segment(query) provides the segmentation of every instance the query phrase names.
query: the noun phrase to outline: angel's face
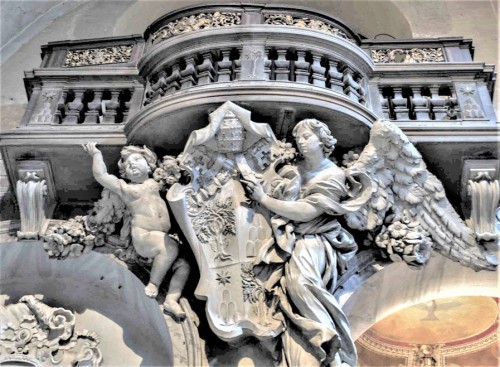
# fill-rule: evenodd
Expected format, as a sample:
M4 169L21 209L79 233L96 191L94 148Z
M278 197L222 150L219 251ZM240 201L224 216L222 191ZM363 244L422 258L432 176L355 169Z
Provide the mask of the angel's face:
M126 176L129 180L135 183L140 183L145 181L149 176L150 168L146 160L140 153L134 153L127 157L124 163Z
M307 126L303 125L297 130L295 138L298 149L302 156L306 156L309 154L315 153L318 150L322 152L321 142L318 136Z

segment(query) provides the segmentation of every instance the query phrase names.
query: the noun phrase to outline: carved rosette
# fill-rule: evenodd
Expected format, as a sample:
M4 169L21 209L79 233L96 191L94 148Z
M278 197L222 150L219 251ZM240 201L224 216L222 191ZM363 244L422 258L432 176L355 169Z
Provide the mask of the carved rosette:
M188 17L183 17L167 24L153 34L151 38L153 42L157 39L163 40L184 33L210 28L227 27L241 24L241 13L237 12L215 12L213 13L203 13L192 15Z
M65 61L62 67L73 67L86 66L121 63L128 63L131 59L133 45L121 45L119 46L113 46L101 48L97 48L78 50L68 50L66 54Z
M356 43L356 41L350 37L347 33L340 29L332 25L326 23L320 20L304 17L295 17L291 15L285 14L265 14L265 24L278 25L282 25L298 27L311 29L316 30L327 33L331 35L345 39L351 42Z
M96 333L85 330L79 331L75 330L76 319L72 312L63 308L57 308L51 307L42 302L42 296L27 295L21 298L18 303L0 307L1 311L0 318L0 363L29 362L35 365L52 366L89 366L96 367L102 364L102 355L99 348L100 338Z
M446 62L442 48L413 48L411 49L383 49L371 50L371 54L372 58L375 63L425 63Z

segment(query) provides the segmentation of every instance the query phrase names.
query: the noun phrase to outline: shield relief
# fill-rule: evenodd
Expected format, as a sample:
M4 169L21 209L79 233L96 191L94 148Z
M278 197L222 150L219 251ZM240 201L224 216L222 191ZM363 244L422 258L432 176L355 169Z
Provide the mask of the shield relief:
M192 132L181 157L181 164L191 175L191 181L188 185L174 184L168 192L167 198L173 213L193 251L200 271L200 280L194 294L199 298L206 300L206 314L213 332L223 340L234 341L244 336L253 336L259 339L272 339L282 332L283 326L279 318L274 317L272 307L262 287L254 278L253 263L260 250L274 241L268 212L252 203L239 180L243 177L260 177L268 174L270 163L278 148L276 139L268 124L260 124L250 121L250 112L230 102L227 102L210 115L210 122L207 127Z

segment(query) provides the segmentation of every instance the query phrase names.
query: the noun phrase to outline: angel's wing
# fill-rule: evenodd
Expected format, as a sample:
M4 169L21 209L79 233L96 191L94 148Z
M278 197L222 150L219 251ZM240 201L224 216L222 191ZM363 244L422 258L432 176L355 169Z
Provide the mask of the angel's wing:
M462 220L448 201L443 187L440 181L428 171L421 155L400 129L388 121L377 121L372 127L369 142L360 155L358 160L350 166L350 170L363 170L372 178L374 184L372 197L359 211L345 215L350 228L366 231L382 229L376 239L377 246L385 248L391 259L401 258L407 262L417 265L425 263L429 257L427 249L432 245L433 249L451 259L476 270L495 268L495 264L489 263L476 241L474 232Z

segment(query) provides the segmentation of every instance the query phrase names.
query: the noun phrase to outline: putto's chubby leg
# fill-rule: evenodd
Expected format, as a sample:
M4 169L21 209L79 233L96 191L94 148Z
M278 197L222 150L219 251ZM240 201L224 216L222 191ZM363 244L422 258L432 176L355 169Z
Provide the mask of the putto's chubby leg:
M175 318L181 320L185 318L186 316L179 303L179 300L189 275L190 267L186 260L178 258L173 265L173 274L170 282L169 287L163 306L165 312L172 315Z

